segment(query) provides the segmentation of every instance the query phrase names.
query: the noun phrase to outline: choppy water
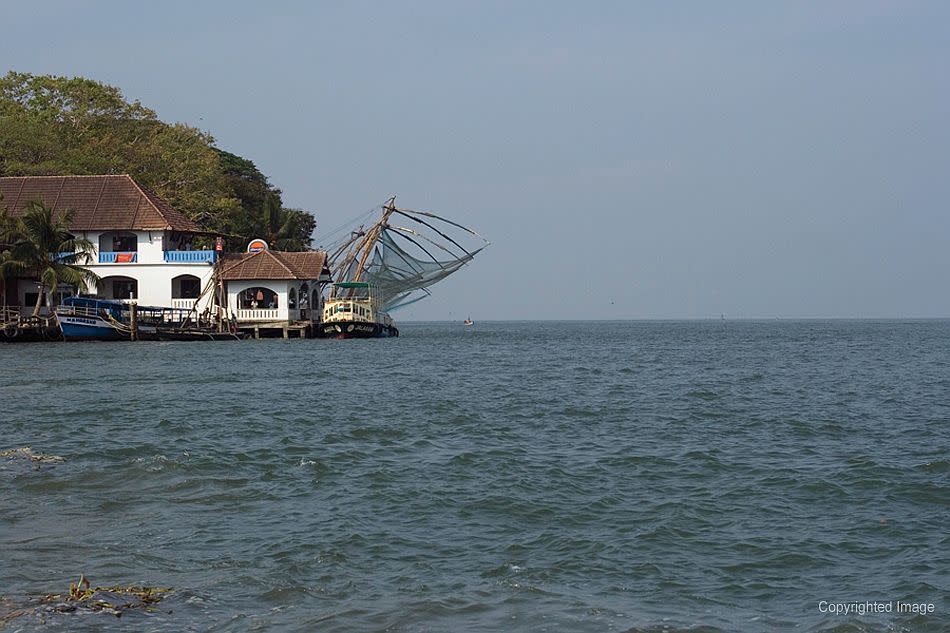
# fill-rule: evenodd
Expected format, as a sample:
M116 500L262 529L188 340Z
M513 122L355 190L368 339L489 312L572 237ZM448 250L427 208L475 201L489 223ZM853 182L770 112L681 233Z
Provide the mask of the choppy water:
M14 619L9 630L243 631L248 630L329 631L946 631L950 626L950 325L947 321L706 322L542 323L404 324L398 340L0 345L0 449L22 446L67 457L65 464L36 467L0 458L0 594L15 602L33 594L61 591L82 572L99 584L171 585L177 589L154 613L33 615ZM830 615L818 609L819 600L933 603L931 615Z

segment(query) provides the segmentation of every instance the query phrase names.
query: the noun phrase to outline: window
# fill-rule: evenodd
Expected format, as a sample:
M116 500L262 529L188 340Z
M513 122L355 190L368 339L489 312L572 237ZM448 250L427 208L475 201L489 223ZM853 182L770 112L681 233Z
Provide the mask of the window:
M38 294L37 292L26 292L24 298L24 307L32 307L36 305ZM41 305L46 305L46 299L45 292L41 301Z
M191 276L182 276L173 280L173 298L195 299L199 297L200 293L200 281L197 277ZM179 284L176 292L175 283Z
M127 233L121 233L112 235L112 252L124 252L137 251L137 238L135 234Z
M241 309L274 309L278 307L278 296L276 292L267 288L261 287L253 287L240 292L238 296L238 307Z
M290 309L297 309L297 292L295 288L291 288L289 292L288 307Z
M113 299L132 299L136 298L137 290L137 282L134 280L113 280Z

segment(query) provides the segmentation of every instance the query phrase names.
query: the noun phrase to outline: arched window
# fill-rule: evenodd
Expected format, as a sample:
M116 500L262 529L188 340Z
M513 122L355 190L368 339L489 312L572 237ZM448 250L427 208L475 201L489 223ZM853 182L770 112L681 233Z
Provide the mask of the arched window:
M310 305L313 310L320 310L320 293L318 288L314 288L311 294Z
M99 237L99 252L137 252L137 234L129 232L116 231L103 233Z
M200 293L200 279L193 275L186 274L175 277L171 280L172 288L172 298L187 299L195 299L199 297Z
M240 309L277 308L279 304L278 300L278 296L276 292L266 287L252 287L240 292L238 296L238 306Z
M107 276L101 278L98 287L98 296L105 299L136 299L139 295L138 293L137 280L129 277L121 276Z
M309 295L309 286L307 282L305 282L300 286L299 295L299 307L302 311L310 308Z
M289 292L288 305L288 309L297 309L297 292L295 287L291 287Z

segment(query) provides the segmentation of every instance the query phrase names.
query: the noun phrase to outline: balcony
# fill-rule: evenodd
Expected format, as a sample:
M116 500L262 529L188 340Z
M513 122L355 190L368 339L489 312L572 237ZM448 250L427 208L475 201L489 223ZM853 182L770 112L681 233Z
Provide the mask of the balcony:
M238 309L236 315L238 322L257 321L275 321L279 320L279 309L268 309L254 308L252 309Z
M61 252L55 253L53 257L57 261L63 262L70 258L74 258L73 263L80 265L85 265L93 263L95 259L94 253L88 253L67 251L65 252Z
M164 261L167 263L214 263L217 259L218 252L212 250L193 250L189 251L164 251Z
M177 309L192 310L195 306L197 299L193 298L172 298L172 307Z
M136 263L138 252L99 252L98 258L99 264L120 263Z

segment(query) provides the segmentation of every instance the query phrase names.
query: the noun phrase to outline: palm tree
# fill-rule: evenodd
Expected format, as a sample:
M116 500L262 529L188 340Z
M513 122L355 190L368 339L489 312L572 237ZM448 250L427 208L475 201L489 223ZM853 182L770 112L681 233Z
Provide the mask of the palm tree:
M313 230L313 226L308 225L308 218L312 222L312 217L297 209L291 209L283 207L279 196L271 192L265 195L260 216L256 225L256 236L264 238L272 248L277 250L298 251L306 250L309 242L306 238L307 234Z
M41 308L43 295L55 293L60 284L72 285L81 291L98 283L99 277L91 271L80 266L90 261L94 246L89 240L76 237L67 229L73 213L68 210L57 215L50 208L37 201L29 203L21 217L13 218L4 213L0 225L0 243L9 244L9 254L0 267L0 275L7 277L17 274L32 273L39 277L40 289L32 316L38 316Z

